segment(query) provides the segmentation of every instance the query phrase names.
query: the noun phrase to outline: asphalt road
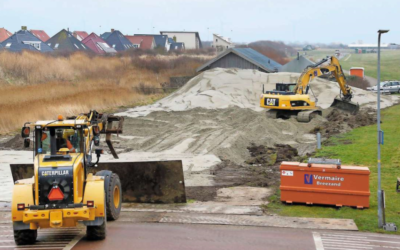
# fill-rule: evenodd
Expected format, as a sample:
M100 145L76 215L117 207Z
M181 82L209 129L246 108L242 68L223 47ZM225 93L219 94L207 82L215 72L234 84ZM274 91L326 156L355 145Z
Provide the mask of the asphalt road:
M120 222L116 222L108 223L108 234L106 240L94 242L87 241L84 236L80 241L73 249L87 250L88 249L129 249L142 250L163 249L167 250L172 249L177 250L181 249L190 250L204 249L209 250L221 250L225 249L234 250L282 249L299 250L377 250L400 249L400 236L394 235L366 233L351 231L297 229L269 227L229 226L216 225L182 224L154 223L142 223Z
M231 250L286 249L306 250L315 249L315 244L313 238L312 232L308 230L300 230L266 227L223 226L215 225L164 224L160 223L134 223L114 222L107 224L108 232L107 238L103 241L92 242L86 241L85 237L73 248L82 250L93 249L133 249L137 250L146 249L172 249L176 250L180 249L191 250L199 249L216 250L227 249Z

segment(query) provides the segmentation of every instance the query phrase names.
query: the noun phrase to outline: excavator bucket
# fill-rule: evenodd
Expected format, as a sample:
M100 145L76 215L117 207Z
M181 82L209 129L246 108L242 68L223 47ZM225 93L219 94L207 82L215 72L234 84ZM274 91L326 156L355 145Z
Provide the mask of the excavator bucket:
M332 107L340 109L346 111L350 112L352 114L356 114L359 110L359 105L360 104L349 101L346 101L341 99L337 97L334 100L334 101L331 106Z
M165 161L143 162L107 162L99 163L97 167L90 167L88 172L95 173L102 170L109 170L117 174L120 178L123 197L123 202L152 203L186 203L186 198L185 187L183 174L182 161L179 160L175 161ZM12 174L14 182L21 179L31 178L34 174L33 168L33 164L10 164Z

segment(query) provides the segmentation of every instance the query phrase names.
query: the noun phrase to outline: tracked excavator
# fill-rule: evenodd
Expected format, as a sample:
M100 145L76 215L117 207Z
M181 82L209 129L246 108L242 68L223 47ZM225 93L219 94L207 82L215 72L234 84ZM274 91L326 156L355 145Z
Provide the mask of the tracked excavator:
M340 109L348 111L354 114L358 112L359 108L359 105L351 101L353 94L351 87L347 85L345 76L339 61L336 57L333 56L329 58L326 58L315 64L309 66L304 70L295 84L291 83L276 83L276 89L272 91L264 91L260 98L260 107L270 109L267 112L267 116L271 118L281 118L286 119L296 115L298 122L308 122L317 115L321 115L322 111L316 106L317 98L316 101L311 101L309 92L312 91L309 83L316 77L333 74L340 87L340 94L334 100L331 106ZM329 65L323 65L323 64L329 61Z
M183 176L182 161L126 162L98 162L103 151L99 147L101 134L106 134L106 142L114 158L119 158L112 144L111 135L122 133L123 117L104 114L93 111L65 119L61 116L51 121L39 121L32 123L25 123L21 132L25 147L29 147L32 141L34 164L10 164L11 170L14 182L12 201L12 220L14 232L14 239L17 245L35 244L38 228L52 228L75 227L80 223L86 226L87 240L98 240L106 238L106 220L118 220L123 202L178 203L186 202L185 188ZM93 150L97 158L95 162L92 155Z

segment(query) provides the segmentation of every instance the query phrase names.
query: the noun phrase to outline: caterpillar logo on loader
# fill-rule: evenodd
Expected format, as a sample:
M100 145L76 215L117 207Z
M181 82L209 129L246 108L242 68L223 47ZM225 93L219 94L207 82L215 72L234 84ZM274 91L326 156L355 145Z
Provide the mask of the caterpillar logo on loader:
M106 142L114 158L119 158L111 142L111 134L122 134L123 117L101 114L94 111L74 117L69 117L65 120L60 116L55 121L40 121L33 123L25 123L22 129L21 135L24 139L24 145L29 148L31 128L33 128L33 138L34 164L10 164L11 170L15 184L13 190L12 205L12 218L14 233L14 238L17 245L32 244L36 241L37 229L44 228L77 227L78 223L83 223L87 228L87 240L98 240L106 238L106 220L117 220L120 214L122 202L179 203L186 202L185 188L182 165L182 161L126 162L116 162L99 163L99 159L103 149L94 149L94 146L99 146L101 134L106 134ZM92 153L93 149L97 157L96 162L92 161ZM112 122L117 122L115 128Z

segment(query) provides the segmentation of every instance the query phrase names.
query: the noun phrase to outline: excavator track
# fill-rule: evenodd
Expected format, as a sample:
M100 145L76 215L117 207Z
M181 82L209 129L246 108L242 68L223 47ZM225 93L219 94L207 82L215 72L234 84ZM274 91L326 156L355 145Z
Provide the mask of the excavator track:
M322 116L322 111L320 110L312 110L308 111L302 111L297 114L297 121L300 122L307 123L311 121L314 117L318 115Z

